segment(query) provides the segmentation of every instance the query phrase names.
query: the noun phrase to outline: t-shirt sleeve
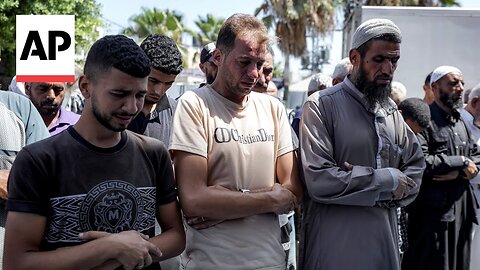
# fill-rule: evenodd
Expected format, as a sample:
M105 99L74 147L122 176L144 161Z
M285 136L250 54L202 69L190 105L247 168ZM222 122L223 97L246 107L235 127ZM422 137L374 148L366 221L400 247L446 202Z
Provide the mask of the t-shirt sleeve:
M156 198L157 206L167 204L176 200L177 196L176 188L173 171L172 164L168 152L162 144L161 151L161 155L159 167L160 169L156 181Z
M38 160L35 160L30 152L24 148L19 152L11 169L8 181L8 192L7 211L13 211L39 214L45 216L48 214L48 186L46 174L45 165Z
M199 155L207 158L207 137L204 124L204 112L201 110L199 98L193 93L185 93L178 102L173 121L173 129L170 147L170 150L179 150Z
M297 139L292 131L292 129L288 121L287 114L285 108L282 104L278 104L279 108L277 114L279 126L278 141L278 152L277 157L281 156L296 149L294 143L294 139Z

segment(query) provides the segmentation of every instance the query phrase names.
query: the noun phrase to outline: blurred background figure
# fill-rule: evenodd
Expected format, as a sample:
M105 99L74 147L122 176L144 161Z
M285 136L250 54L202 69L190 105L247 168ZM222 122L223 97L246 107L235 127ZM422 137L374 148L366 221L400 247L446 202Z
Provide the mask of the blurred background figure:
M335 85L341 82L343 82L344 78L349 74L352 68L352 64L350 62L349 57L345 57L336 65L334 71L332 75L332 85Z
M407 94L407 90L405 86L401 83L397 81L393 81L391 84L391 92L390 97L397 105L406 98Z
M64 101L64 105L65 109L72 112L77 114L81 114L83 110L85 103L85 99L80 90L78 87L75 87L76 83L76 81L73 85L67 83L68 98L67 96Z
M272 81L271 80L268 84L266 91L266 95L267 94L276 98L280 98L278 96L278 89L274 82Z
M327 88L332 86L332 79L330 76L320 73L319 73L313 76L312 76L312 77L308 87L307 95L309 96L318 91L323 90ZM297 136L298 138L299 134L299 125L300 121L303 111L303 107L300 107L295 113L295 115L291 125Z
M273 62L274 54L273 49L271 46L267 46L267 51L265 55L265 61L261 70L260 71L259 77L256 84L255 85L251 90L257 92L262 93L266 93L268 89L270 83L273 76ZM278 91L277 89L277 93L278 95Z
M14 76L8 88L9 91L23 95L27 95L25 93L25 86L23 82L17 82L16 80L16 76Z
M48 137L49 134L39 113L27 97L8 91L0 90L0 182L0 244L0 269L3 269L2 263L3 259L4 228L6 220L7 212L5 208L8 195L7 189L8 179L10 173L10 169L19 151L26 145L30 144Z
M422 99L416 98L407 98L398 104L398 108L402 115L406 123L413 132L417 134L425 130L428 126L431 120L431 116L429 106ZM404 207L400 207L397 211L398 218L399 236L399 250L402 255L406 251L408 247L407 226L407 217L406 212Z
M463 95L463 102L465 106L469 103L470 92L471 93L473 89L474 88L469 88L471 89L465 89Z
M424 92L424 96L423 101L427 104L429 105L432 104L435 98L430 83L432 72L431 72L426 76L423 87Z
M398 104L398 109L400 110L402 115L404 119L407 124L416 135L421 132L427 128L430 122L431 118L430 110L428 105L421 99L417 98L407 98Z
M477 148L480 143L480 83L471 89L470 95L465 99L469 101L466 106L462 109L460 109L460 113L463 120L471 135L473 140L477 144ZM474 236L472 241L471 250L471 262L470 269L473 270L480 269L480 257L473 254L480 254L480 225L474 225ZM480 198L480 176L476 175L470 182L471 184L478 201ZM480 217L480 211L478 208L476 211L477 218Z
M308 93L307 91L308 96L318 91L323 90L327 88L332 86L332 79L330 76L320 73L319 73L311 77L311 79L308 88Z
M209 43L203 47L200 56L200 60L199 67L205 75L206 79L206 83L201 83L200 87L204 86L206 84L212 84L215 79L217 72L218 67L213 63L212 58L213 53L216 48L215 44L216 43L213 42Z

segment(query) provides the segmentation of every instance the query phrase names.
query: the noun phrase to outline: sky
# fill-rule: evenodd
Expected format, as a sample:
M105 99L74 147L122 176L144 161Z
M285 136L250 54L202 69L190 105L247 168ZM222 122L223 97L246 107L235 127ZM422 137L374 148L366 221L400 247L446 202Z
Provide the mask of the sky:
M102 6L102 11L103 17L109 24L106 29L106 34L117 34L123 28L129 25L128 20L131 16L141 13L141 7L167 9L176 10L184 15L184 21L189 28L195 29L194 21L198 18L199 15L204 16L208 13L210 13L217 17L222 17L226 18L235 13L242 13L253 14L256 8L262 4L263 0L247 0L241 1L235 0L97 0ZM480 8L480 1L476 0L459 0L463 7L476 8Z
M221 17L226 18L235 13L240 13L253 14L255 10L265 1L261 0L247 0L241 1L235 0L97 0L102 6L102 14L103 18L107 23L104 34L118 34L121 30L129 25L129 19L134 15L141 13L141 7L168 9L177 11L183 15L185 25L193 30L198 30L194 22L200 16L204 17L208 13L212 14L216 17ZM332 50L330 52L330 64L324 66L322 72L327 74L331 74L335 65L341 58L342 35L340 31L336 31L327 42L330 42ZM480 8L480 0L457 0L465 8ZM290 58L291 70L300 70L300 59L296 58ZM275 62L284 62L283 55L279 52L278 48L274 47L276 57ZM309 74L296 74L290 80L297 81Z
M203 18L208 13L212 14L216 17L221 17L226 18L235 13L240 13L253 14L256 8L262 4L263 0L247 0L243 1L221 0L145 0L97 0L102 6L103 18L110 24L106 29L106 34L117 34L121 28L129 26L128 19L132 16L140 13L142 7L176 10L184 16L184 21L189 28L196 29L194 22L200 14Z

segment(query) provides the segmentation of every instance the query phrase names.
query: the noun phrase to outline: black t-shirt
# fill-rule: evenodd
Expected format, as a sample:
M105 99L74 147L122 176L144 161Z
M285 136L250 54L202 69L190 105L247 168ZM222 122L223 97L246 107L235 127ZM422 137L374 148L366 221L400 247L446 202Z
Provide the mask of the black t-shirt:
M83 243L78 238L78 233L92 230L105 231L114 233L129 230L135 230L153 237L155 233L155 213L157 206L177 200L171 161L167 150L160 141L128 131L122 132L121 141L113 148L99 148L89 143L78 134L73 127L69 127L66 131L42 141L27 146L20 151L12 168L9 179L9 198L6 210L39 214L47 217L47 224L40 250L49 250Z

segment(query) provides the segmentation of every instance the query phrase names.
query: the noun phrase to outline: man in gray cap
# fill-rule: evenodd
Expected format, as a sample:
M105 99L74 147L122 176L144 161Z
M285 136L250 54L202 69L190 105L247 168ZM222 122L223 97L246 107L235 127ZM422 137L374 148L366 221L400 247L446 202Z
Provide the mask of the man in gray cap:
M434 95L434 102L430 105L431 119L429 127L418 136L426 159L426 166L418 198L407 209L409 214L408 225L408 239L410 247L406 252L401 267L406 270L429 269L470 270L470 257L471 237L473 222L477 223L475 212L477 205L470 183L478 173L478 166L480 159L476 145L458 111L463 107L462 99L464 79L462 73L458 68L450 66L440 66L433 71L430 82Z
M398 233L396 208L411 203L417 194L425 164L423 154L414 133L408 128L396 106L389 98L390 86L400 53L401 34L399 29L393 22L383 19L373 19L363 23L355 32L349 58L353 66L349 75L339 84L311 95L305 104L300 129L301 148L300 153L306 191L304 195L303 216L303 234L301 238L300 266L304 269L321 269L396 270L400 269L400 259L398 247Z

